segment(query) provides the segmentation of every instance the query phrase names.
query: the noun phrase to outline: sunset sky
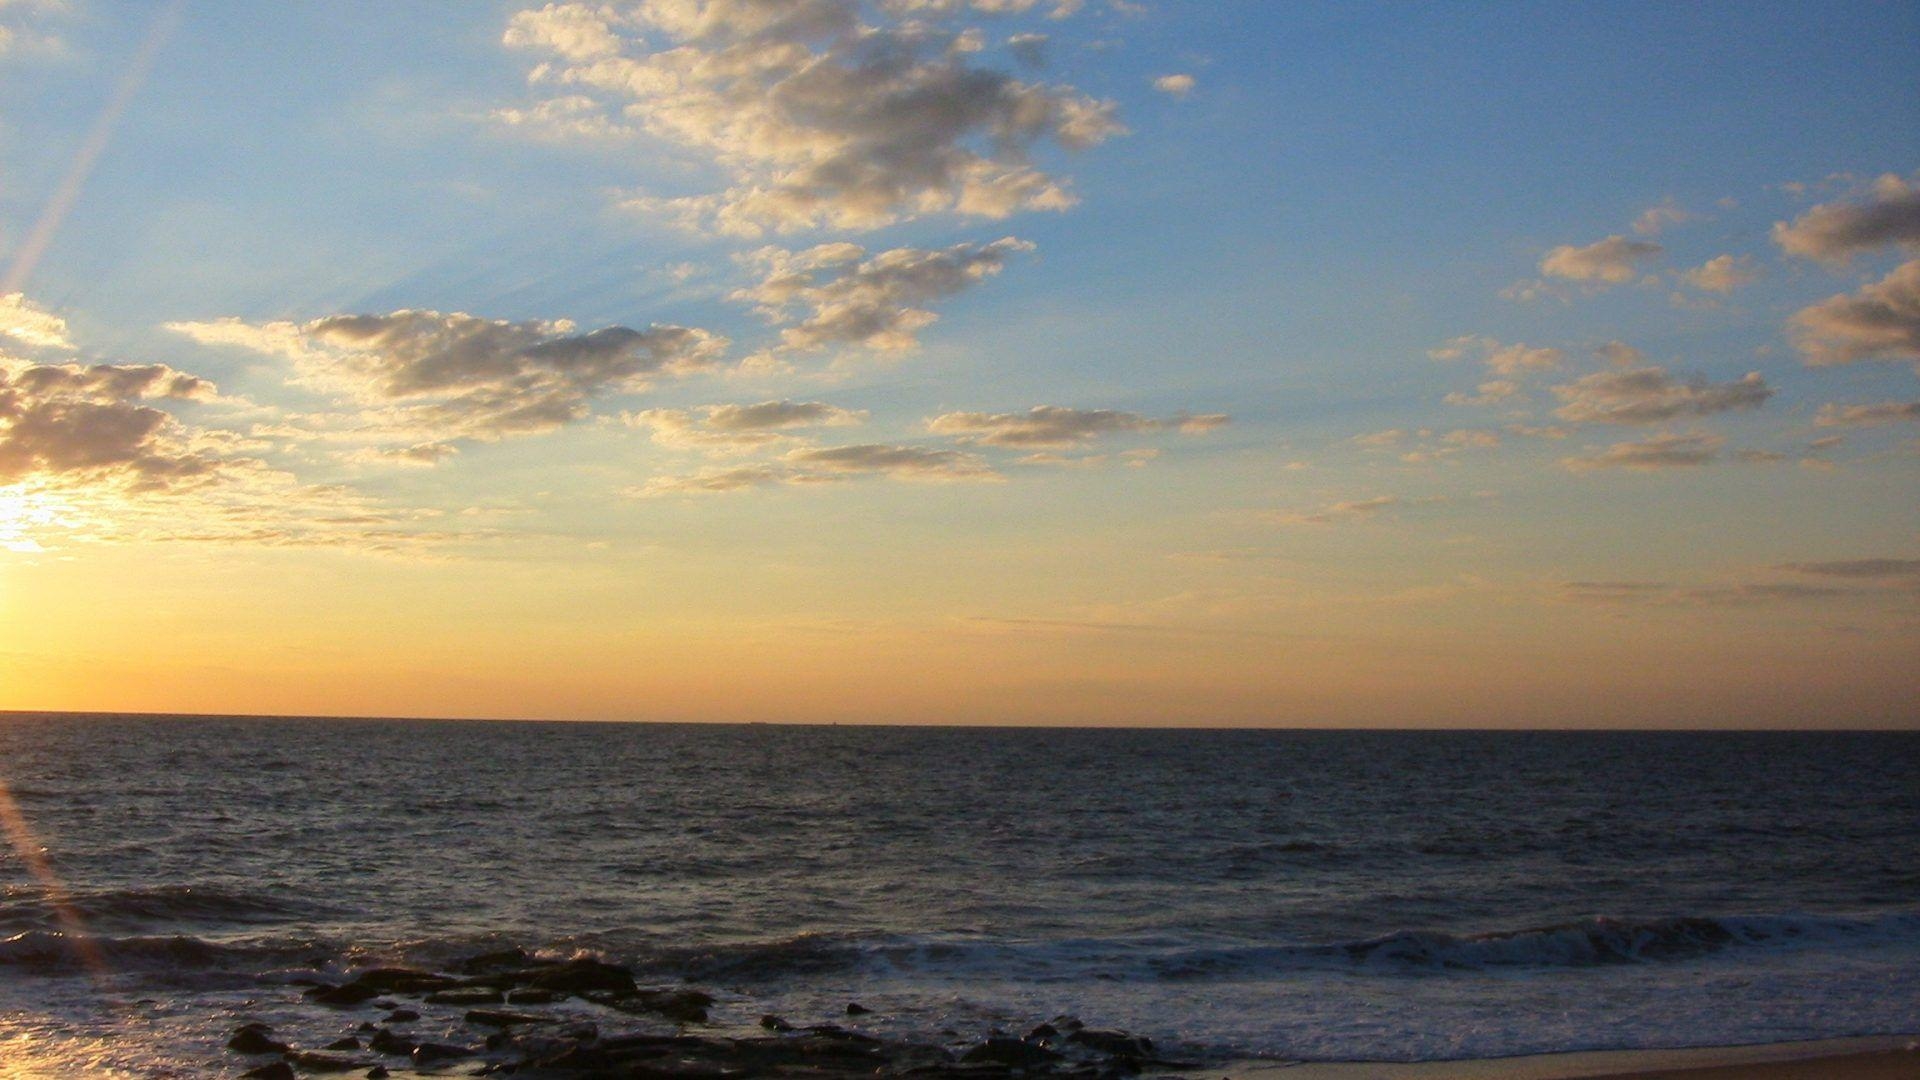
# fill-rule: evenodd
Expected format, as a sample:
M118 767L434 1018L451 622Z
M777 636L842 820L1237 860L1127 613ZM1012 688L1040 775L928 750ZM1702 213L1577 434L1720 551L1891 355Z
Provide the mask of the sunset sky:
M632 3L0 0L0 708L604 719L1353 726L1920 726L1920 6L1912 3L1477 5L1080 0L644 0Z

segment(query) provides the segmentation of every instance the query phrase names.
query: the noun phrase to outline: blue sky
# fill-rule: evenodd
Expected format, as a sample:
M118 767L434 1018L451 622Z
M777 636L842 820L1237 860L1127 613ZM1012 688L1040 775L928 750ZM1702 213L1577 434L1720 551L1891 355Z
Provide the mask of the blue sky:
M639 714L608 702L658 691L685 718L860 719L895 714L926 655L953 665L928 711L969 715L964 670L1003 670L1001 720L1461 723L1447 696L1474 693L1490 723L1541 721L1540 704L1604 686L1604 675L1530 672L1579 653L1623 672L1633 709L1587 708L1579 722L1915 722L1908 658L1920 629L1913 318L1890 339L1863 323L1914 258L1920 161L1920 4L1410 5L980 0L312 5L14 0L0 5L0 258L15 259L86 134L157 25L168 30L45 256L21 283L23 310L63 320L62 341L0 339L17 381L30 368L163 364L218 387L91 403L162 411L141 445L86 458L109 414L61 410L60 448L35 450L16 420L10 521L0 525L15 613L36 596L124 602L141 566L179 574L179 607L245 605L291 575L325 584L266 605L253 628L171 634L147 653L75 623L63 638L0 641L21 666L19 705L523 714ZM474 595L496 595L490 656L523 654L533 628L595 656L577 667L602 691L559 698L566 670L499 678L497 664L411 645L474 618ZM314 625L386 611L381 654L413 673L381 676L362 700L333 689L368 659L285 660L265 612ZM717 701L674 672L728 669L727 641L810 656L822 626L846 637L815 659L817 691ZM836 84L782 113L780 95L834 65L917 49L893 113ZM617 377L548 363L607 326L640 332ZM909 194L877 207L793 178L854 166ZM1294 640L1327 663L1380 672L1377 693L1260 651ZM224 675L151 696L169 656L221 656ZM1771 682L1751 674L1796 651L1809 665L1850 654L1855 685L1783 668ZM627 670L609 643L674 642L676 665ZM693 63L746 56L771 74L762 91ZM970 107L1040 110L963 124L956 137L917 135ZM516 420L501 397L571 413L553 422ZM486 332L467 353L434 354L436 335ZM732 429L724 406L788 407ZM969 211L963 157L985 178Z

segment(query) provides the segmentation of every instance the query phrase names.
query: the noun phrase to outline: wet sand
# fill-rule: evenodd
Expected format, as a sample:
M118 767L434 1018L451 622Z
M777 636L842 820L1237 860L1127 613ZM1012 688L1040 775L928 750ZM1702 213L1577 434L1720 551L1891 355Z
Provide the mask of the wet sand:
M1920 1036L1872 1036L1859 1038L1680 1050L1587 1052L1479 1060L1406 1064L1357 1062L1313 1063L1252 1062L1204 1074L1211 1080L1224 1076L1237 1080L1920 1080Z

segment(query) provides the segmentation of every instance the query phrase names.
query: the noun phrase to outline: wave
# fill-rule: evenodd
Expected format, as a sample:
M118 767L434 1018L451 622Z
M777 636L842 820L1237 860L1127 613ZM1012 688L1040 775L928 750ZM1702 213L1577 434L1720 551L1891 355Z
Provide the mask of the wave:
M61 974L85 969L84 949L95 953L111 971L181 971L218 968L231 970L259 972L292 964L308 965L326 959L323 949L311 942L232 943L211 941L186 935L87 936L83 947L74 936L58 931L30 930L0 940L0 965Z
M1360 973L1401 974L1496 968L1549 969L1687 961L1727 951L1853 947L1892 944L1920 945L1920 910L1859 917L1772 915L1633 919L1602 917L1474 934L1410 931L1346 942L1195 947L1162 939L1082 939L1024 942L961 937L807 934L777 940L649 951L634 964L644 974L693 981L769 981L831 974L910 977L995 978L1045 982L1089 979L1176 980L1281 976L1291 971L1343 970Z
M707 985L766 985L814 980L999 981L1041 984L1104 981L1152 982L1281 978L1294 973L1340 973L1389 976L1497 969L1546 970L1690 961L1725 953L1861 948L1920 948L1920 911L1905 910L1857 917L1792 915L1700 916L1636 919L1602 917L1474 934L1410 931L1345 942L1201 945L1164 938L1095 938L1023 941L968 935L839 934L809 933L774 940L628 949L605 937L553 941L530 950L544 957L587 955L628 965L642 981L679 981ZM96 935L89 938L112 970L221 970L253 972L408 960L448 968L483 944L490 950L511 944L495 937L373 943L337 948L308 937L216 941L187 935ZM0 966L63 972L79 969L80 960L71 937L57 930L31 929L0 940Z
M245 925L289 921L321 914L326 910L317 903L212 886L167 885L143 888L82 891L69 896L69 910L87 926L112 930L140 930L187 924L214 926ZM52 929L60 925L61 914L42 889L32 888L8 889L0 903L0 930Z

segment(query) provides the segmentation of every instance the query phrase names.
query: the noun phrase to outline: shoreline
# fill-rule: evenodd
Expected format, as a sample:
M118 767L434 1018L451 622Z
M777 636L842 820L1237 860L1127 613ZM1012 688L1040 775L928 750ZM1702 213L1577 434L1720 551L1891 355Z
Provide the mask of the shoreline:
M1296 1062L1250 1059L1203 1071L1206 1080L1520 1080L1909 1080L1920 1077L1920 1034L1868 1036L1680 1049L1574 1051L1510 1057L1424 1062Z

